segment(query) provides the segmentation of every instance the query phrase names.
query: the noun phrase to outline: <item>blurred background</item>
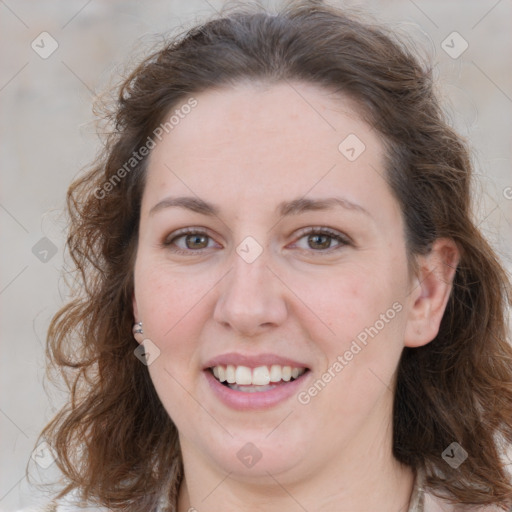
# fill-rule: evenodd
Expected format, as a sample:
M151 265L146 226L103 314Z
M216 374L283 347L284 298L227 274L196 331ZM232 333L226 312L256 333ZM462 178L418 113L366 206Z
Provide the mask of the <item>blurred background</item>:
M99 148L92 108L95 98L166 34L173 34L213 15L227 3L213 0L151 0L139 3L133 0L0 0L0 36L3 48L0 69L0 139L1 156L0 227L1 244L0 279L1 344L4 355L0 360L0 511L11 511L38 503L43 497L40 490L30 486L24 472L29 459L35 479L45 481L56 475L50 451L46 446L34 447L38 434L62 401L63 394L45 383L44 342L50 319L66 299L63 264L66 219L63 210L66 190L73 177L92 160ZM512 180L511 161L512 107L512 58L512 0L378 0L336 2L365 11L409 37L432 59L439 90L451 122L473 147L476 173L475 214L478 224L497 251L507 269L512 273ZM261 1L272 8L277 2Z

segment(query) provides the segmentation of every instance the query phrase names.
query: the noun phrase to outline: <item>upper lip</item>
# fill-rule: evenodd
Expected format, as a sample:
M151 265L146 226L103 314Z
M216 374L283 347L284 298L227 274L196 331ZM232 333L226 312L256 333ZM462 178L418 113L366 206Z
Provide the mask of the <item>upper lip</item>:
M204 366L204 369L206 369L221 365L225 366L229 365L244 366L251 368L256 368L262 366L269 366L273 365L290 366L296 368L309 368L306 364L289 358L270 353L266 353L255 355L246 355L234 352L232 353L226 353L215 357L207 361Z

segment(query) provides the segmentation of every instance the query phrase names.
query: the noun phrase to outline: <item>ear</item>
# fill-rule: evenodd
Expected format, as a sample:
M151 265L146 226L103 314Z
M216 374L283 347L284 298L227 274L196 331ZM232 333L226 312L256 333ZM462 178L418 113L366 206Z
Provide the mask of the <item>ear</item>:
M440 324L452 289L452 285L457 266L460 260L460 252L454 241L448 238L440 238L435 241L429 253L418 257L418 271L411 284L410 298L411 302L405 331L404 344L409 347L417 347L425 345L434 339L438 333Z

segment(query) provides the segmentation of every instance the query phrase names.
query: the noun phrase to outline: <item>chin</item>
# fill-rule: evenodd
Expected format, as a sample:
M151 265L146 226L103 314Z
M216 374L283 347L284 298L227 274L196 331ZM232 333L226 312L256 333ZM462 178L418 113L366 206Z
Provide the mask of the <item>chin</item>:
M269 430L265 429L257 432L252 431L245 434L240 433L232 437L226 435L222 440L212 441L216 449L212 452L211 445L203 449L203 454L209 457L212 462L224 472L230 474L230 477L238 478L244 481L266 479L271 475L277 477L278 475L299 476L300 468L305 459L307 452L311 452L312 448L308 448L306 440L301 441L294 436L288 436L284 430L279 437L276 432L269 435Z

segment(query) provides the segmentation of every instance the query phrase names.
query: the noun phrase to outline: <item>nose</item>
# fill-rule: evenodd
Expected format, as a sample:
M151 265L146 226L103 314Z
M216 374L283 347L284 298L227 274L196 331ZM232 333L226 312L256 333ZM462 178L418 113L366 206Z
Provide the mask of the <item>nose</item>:
M255 336L283 323L288 315L284 285L267 266L266 260L262 255L254 262L248 263L237 255L234 255L234 267L220 283L219 294L214 313L214 320L221 324L226 328L231 329L241 335L250 337Z

